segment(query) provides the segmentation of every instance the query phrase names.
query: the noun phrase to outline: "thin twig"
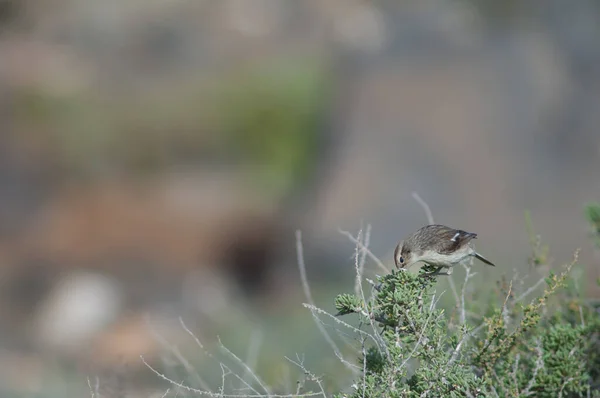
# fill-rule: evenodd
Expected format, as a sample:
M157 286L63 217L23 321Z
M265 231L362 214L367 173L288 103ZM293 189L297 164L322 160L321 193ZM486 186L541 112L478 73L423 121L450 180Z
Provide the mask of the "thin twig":
M366 260L366 250L361 248L357 243L355 251L356 276L355 281L355 293L358 295L362 289L362 282ZM370 242L371 226L372 225L368 224L364 236L364 242L363 247L368 248ZM361 237L361 233L360 231L356 241L360 243ZM360 258L358 257L360 252Z
M367 355L365 343L366 342L366 338L362 337L361 342L361 348L363 361L362 378L362 385L363 389L362 394L362 398L365 398L366 391L367 377Z
M87 377L87 383L89 387L91 396L91 398L95 398L98 397L99 383L99 377L94 378L96 379L95 388L92 388L91 382L89 377Z
M302 234L300 230L296 230L296 237L297 262L300 274L302 284L306 299L312 307L317 308L314 302L307 276L303 250L302 238ZM338 347L322 324L318 322L315 322L320 332L323 336L338 358L343 358Z
M512 287L512 281L511 279L509 286L508 292L503 304L502 309L502 313L503 327L506 331L506 322L505 317L507 317L508 316L504 313L507 312L507 302L511 293ZM484 352L485 352L489 349L491 345L495 340L494 338L490 339L486 339L484 343L484 346L479 353L478 356L480 359ZM504 342L502 341L499 343L501 344Z
M355 252L354 256L355 260L355 294L363 299L366 306L366 301L364 296L364 292L362 288L362 281L363 277L364 265L360 260L361 256L361 250L358 243L362 243L362 228L358 233L356 239L357 243L355 248ZM365 247L367 247L369 243L365 243Z
M502 316L503 318L504 326L505 330L510 320L509 316L509 313L507 305L509 297L510 297L512 289L513 281L511 280L509 284L509 287L507 295L503 303L501 311Z
M433 309L437 304L443 295L443 291L437 299L435 299L435 292L432 298L429 314L424 325L422 329L419 337L413 349L406 359L404 360L399 369L402 369L413 356L420 345L430 320L434 312Z
M429 206L420 196L417 192L412 192L412 196L422 207L425 212L426 216L428 220L429 224L434 224L434 221L433 216L431 210Z
M289 358L290 357L285 357L288 361L299 367L304 373L306 375L309 377L309 380L314 381L319 387L321 392L319 393L314 394L316 395L321 395L325 398L327 398L322 382L321 378L317 377L316 375L309 371L307 369L304 365L304 361L300 359L300 357L296 353L297 361L295 361Z
M222 370L222 383L220 391L223 395L225 386L225 379L227 375L231 375L237 379L250 390L254 392L258 396L261 394L256 390L241 377L230 369L230 368L215 358L214 355L207 351L202 344L199 339L187 326L184 321L182 317L180 317L179 320L182 327L194 340L198 346L204 353L208 357L218 362ZM210 392L208 387L203 390L198 391L205 391ZM182 384L175 382L175 386Z
M260 330L256 330L252 335L250 341L251 339L248 349L245 362L250 369L254 369L257 363L263 338L263 334ZM248 381L247 379L251 376L251 372L247 372L243 377L244 380Z
M199 384L201 388L208 390L209 386L207 382L203 379L195 368L185 357L181 352L178 347L168 342L150 323L150 319L145 319L153 336L156 341L164 348L171 352L172 355L181 363L188 373L194 376Z
M224 365L223 363L220 363L221 372L222 372L221 382L221 386L219 390L219 391L221 395L224 394L225 390L226 377L230 374L231 374Z
M539 280L532 286L523 293L517 298L516 298L514 302L517 303L524 299L527 296L536 290L539 286L545 282L545 278L542 278Z
M563 392L568 383L569 383L575 379L572 377L571 377L566 380L565 381L562 386L559 392L558 398L562 398L563 394Z
M462 337L460 342L457 345L454 351L450 360L449 359L448 365L450 365L456 360L464 342L469 338L473 336L479 332L486 324L485 321L468 333L464 333Z
M368 240L365 240L365 245L361 241L362 231L359 231L356 238L355 261L356 283L357 296L359 296L364 304L365 308L364 307L365 312L368 311L368 304L362 285L362 278L360 257L359 255L360 251L359 250L361 246L364 247L364 250L368 250ZM379 336L379 335L371 314L366 314L367 318L375 336ZM389 356L385 343L382 339L377 346L381 353L385 353ZM370 225L368 229L370 232Z
M165 398L169 393L170 392L170 388L168 388L165 392L161 397L161 398Z
M422 329L419 337L413 349L408 356L403 362L400 367L401 370L406 364L413 356L420 345L426 329L433 313L430 313Z
M517 396L520 396L519 386L517 378L518 367L520 359L520 354L517 354L515 358L515 362L513 366L513 370L512 375L513 381L515 385L516 393Z
M359 246L361 250L365 252L367 256L373 260L378 267L382 269L386 273L390 273L390 271L377 256L376 256L363 244L354 237L350 232L339 229L338 231L343 235L347 237L351 240L351 242Z
M532 376L529 381L524 391L523 389L522 395L525 396L533 395L535 392L530 391L535 385L538 373L544 366L543 353L543 349L542 344L539 338L536 341L536 348L537 356L535 365Z
M180 387L176 387L175 396L174 398L177 398L178 397L181 390L181 388Z
M268 395L260 394L231 394L217 393L193 388L182 383L169 378L169 377L155 369L145 360L143 356L140 356L141 360L147 368L151 371L158 377L174 386L193 393L200 395L218 398L265 398L269 397L274 398L286 398L309 397L320 395L322 395L321 393L291 394L283 394L285 395L275 394Z
M343 326L348 328L358 334L364 337L368 337L373 340L379 348L380 341L374 336L378 335L371 335L371 334L342 321L338 318L322 309L306 303L302 303L304 307L310 310L316 323L322 324L325 328L325 325L317 315L317 313L328 316L332 319L337 323ZM339 352L335 352L336 357L349 369L356 375L357 371L361 371L360 367L344 359ZM340 332L337 328L336 330Z
M322 309L312 304L307 303L303 303L303 306L313 312L330 317L333 320L337 323L343 326L348 328L356 333L370 337L375 343L378 343L377 339L369 333L355 327L341 320L337 317ZM368 314L364 315L368 317Z
M435 224L432 212L429 205L423 200L417 192L412 192L412 197L420 204L424 211L429 224ZM450 275L447 279L451 290L455 299L456 305L458 308L460 305L460 301L455 283Z
M586 328L585 327L585 323L583 311L581 305L577 306L579 307L579 311L581 322L582 327Z
M202 351L206 352L204 347L197 336L190 330L184 322L182 317L179 317L179 320L181 325L184 330L185 331L191 336Z
M266 385L262 379L253 371L251 367L242 360L230 350L223 344L220 338L218 338L219 343L220 347L224 352L230 356L244 368L247 374L251 376L267 394L268 396L272 396L270 389ZM250 383L243 383L247 385Z
M465 278L461 292L461 298L460 302L461 304L460 308L461 310L460 317L460 321L461 325L464 325L466 321L465 297L465 295L467 284L469 280L473 275L472 273L471 275L471 267L466 265L467 264L462 264L465 270Z
M500 398L499 394L494 386L492 384L491 389L492 393L493 392L495 397L498 398Z

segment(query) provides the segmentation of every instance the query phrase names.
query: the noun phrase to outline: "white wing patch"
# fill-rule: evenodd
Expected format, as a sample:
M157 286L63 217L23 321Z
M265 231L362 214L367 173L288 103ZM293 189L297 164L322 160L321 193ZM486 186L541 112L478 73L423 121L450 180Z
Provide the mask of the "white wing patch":
M451 241L456 242L456 239L460 236L460 232L457 232L453 237L451 240Z

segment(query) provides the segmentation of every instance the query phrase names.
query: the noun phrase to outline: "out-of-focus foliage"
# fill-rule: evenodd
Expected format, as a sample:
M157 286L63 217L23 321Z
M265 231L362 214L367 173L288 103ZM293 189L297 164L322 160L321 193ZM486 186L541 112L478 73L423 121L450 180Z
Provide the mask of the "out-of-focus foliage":
M526 16L528 11L526 2L521 2L517 0L510 0L499 2L491 0L459 0L465 5L474 8L481 17L485 19L488 27L501 27L513 23Z
M318 148L317 138L322 135L319 123L323 120L328 91L325 69L322 63L308 59L288 60L241 67L204 80L162 89L158 92L126 94L120 99L97 92L80 91L61 93L37 88L20 88L15 95L17 120L28 133L41 137L58 165L72 174L92 175L118 170L140 173L159 171L177 164L210 162L211 166L231 165L232 159L249 183L261 185L259 190L278 195L284 194L312 171Z
M218 96L220 127L226 135L229 143L251 170L248 181L258 182L266 187L285 192L290 188L290 184L304 178L313 169L319 131L319 123L323 121L325 107L327 103L327 95L325 75L319 65L309 62L288 62L274 64L265 69L253 70L229 81L226 86Z
M592 230L592 236L598 246L600 246L600 203L596 202L595 203L591 203L586 206L585 211L586 217L591 226Z

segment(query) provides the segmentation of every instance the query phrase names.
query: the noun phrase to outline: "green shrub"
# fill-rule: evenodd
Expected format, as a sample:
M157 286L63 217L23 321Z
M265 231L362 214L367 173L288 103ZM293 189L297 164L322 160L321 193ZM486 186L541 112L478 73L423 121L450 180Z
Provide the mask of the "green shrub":
M340 314L356 313L366 325L373 319L377 324L372 333L380 333L380 338L372 338L373 346L365 350L363 378L355 383L354 392L338 397L489 397L527 397L586 396L597 373L597 340L600 322L592 309L579 307L583 318L576 321L568 309L562 314L544 315L548 302L564 285L577 256L561 273L546 278L546 288L541 296L525 305L512 301L509 295L502 306L498 308L477 328L464 324L449 324L443 311L437 307L436 278L399 270L380 278L372 299L365 302L358 297L346 294L337 297L336 307ZM563 291L561 298L568 297Z
M338 296L335 302L338 315L356 314L363 325L372 325L370 333L372 345L364 348L357 364L364 364L359 378L351 390L336 397L596 397L600 396L600 318L598 308L582 299L569 273L577 261L578 253L558 274L551 273L543 281L546 287L540 296L526 303L526 297L535 290L535 286L516 297L511 281L504 290L504 300L491 306L483 313L487 314L477 326L467 321L464 315L471 307L463 289L460 296L456 294L456 309L463 315L458 318L446 316L437 304L441 294L436 290L436 278L424 275L427 270L422 269L419 274L398 270L382 277L373 283L373 293L370 299L363 299L364 294ZM547 248L540 245L539 238L532 240L533 254L531 264L537 266L547 259ZM589 205L585 211L596 235L600 218L600 205ZM469 279L470 267L465 265L466 275L465 284Z

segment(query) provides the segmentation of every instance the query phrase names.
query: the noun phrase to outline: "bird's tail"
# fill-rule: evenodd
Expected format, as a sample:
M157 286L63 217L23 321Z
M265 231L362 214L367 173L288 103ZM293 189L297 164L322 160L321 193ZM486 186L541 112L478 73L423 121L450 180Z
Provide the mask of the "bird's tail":
M490 261L478 253L476 251L473 255L478 259L483 262L491 266L495 266L495 264L494 264Z

